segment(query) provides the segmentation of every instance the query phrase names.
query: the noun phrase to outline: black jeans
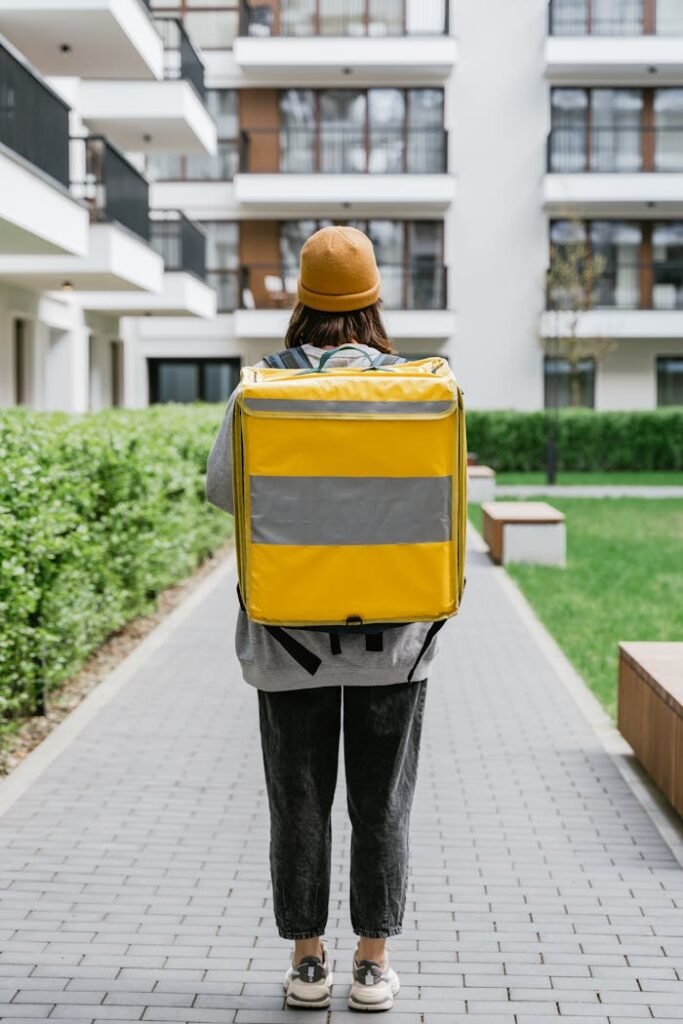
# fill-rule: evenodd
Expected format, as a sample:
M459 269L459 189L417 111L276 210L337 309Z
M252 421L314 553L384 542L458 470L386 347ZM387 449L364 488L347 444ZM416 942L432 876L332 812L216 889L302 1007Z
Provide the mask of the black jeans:
M415 786L427 680L389 685L336 686L281 692L258 691L261 741L270 813L270 864L276 925L282 938L297 939L323 935L327 924L331 865L331 811L336 784L342 711L348 809L351 823L350 913L353 930L359 936L382 938L401 933L405 906L409 865L409 821Z

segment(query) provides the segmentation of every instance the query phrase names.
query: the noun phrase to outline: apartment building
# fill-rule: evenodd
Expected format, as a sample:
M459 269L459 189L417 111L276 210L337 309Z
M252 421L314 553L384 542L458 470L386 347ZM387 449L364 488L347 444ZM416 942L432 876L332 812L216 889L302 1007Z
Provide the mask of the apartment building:
M173 320L125 324L136 403L186 396L213 397L217 380L223 390L235 381L241 365L281 346L295 292L300 246L308 235L327 222L348 223L367 231L374 241L384 283L383 296L389 329L401 350L416 355L447 350L455 337L456 317L449 274L454 234L448 222L457 194L449 122L449 86L458 53L445 0L370 0L302 4L286 0L271 4L183 4L187 28L201 46L207 68L210 107L218 123L218 156L189 162L171 154L150 156L146 164L154 204L178 206L199 222L207 233L208 280L217 290L219 312L215 322L184 324ZM167 11L167 0L159 0L154 10Z
M0 5L0 404L79 412L125 403L125 355L120 325L123 315L215 317L215 293L205 280L205 235L178 209L150 209L149 184L140 169L142 153L171 148L190 155L216 152L216 126L205 104L204 67L179 18L157 18L144 0L1 0Z
M399 350L411 356L440 353L451 361L471 407L532 409L575 401L578 373L581 403L596 408L644 408L683 403L683 5L679 0L287 0L128 0L154 26L173 25L174 41L164 29L159 66L124 71L111 32L102 53L91 52L78 16L73 19L73 46L59 57L67 0L0 0L0 29L70 102L87 128L114 141L148 184L155 251L166 259L168 284L150 304L148 288L107 284L89 289L64 273L58 294L36 273L41 313L58 301L76 311L82 333L89 333L91 368L97 365L97 338L108 337L116 352L116 400L134 407L167 400L223 400L236 381L240 366L281 345L295 289L299 249L309 233L331 220L359 226L373 237L382 273L387 324ZM169 272L178 253L179 225L196 225L205 238L205 283L215 292L216 316L192 317ZM578 311L567 308L547 281L551 253L569 253L575 247L600 257L600 279ZM205 73L199 92L216 131L216 151L183 121L182 104L153 105L152 90L177 82L180 66L189 78L190 50ZM583 356L572 372L558 339L571 335L584 340ZM50 8L55 16L53 36L33 32L36 10ZM32 327L14 312L12 345L19 353ZM121 0L82 0L78 6L112 10L124 5ZM142 40L125 19L127 47ZM7 279L0 259L0 296ZM64 299L65 282L76 294Z

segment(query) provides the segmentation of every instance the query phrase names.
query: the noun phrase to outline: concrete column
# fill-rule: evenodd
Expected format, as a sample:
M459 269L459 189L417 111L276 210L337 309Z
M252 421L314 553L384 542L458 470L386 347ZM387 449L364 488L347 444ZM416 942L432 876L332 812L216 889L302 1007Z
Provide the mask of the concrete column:
M458 2L454 15L460 58L454 78L455 103L449 118L449 128L456 133L458 194L452 221L456 247L454 288L457 298L458 327L456 371L470 407L538 409L543 401L542 351L538 339L539 320L544 304L544 272L547 259L547 228L542 204L546 137L549 120L548 88L544 78L544 50L547 21L547 0L489 0L485 2Z
M46 363L46 409L59 410L75 413L83 413L89 410L89 330L84 325L66 330L50 328L49 340Z

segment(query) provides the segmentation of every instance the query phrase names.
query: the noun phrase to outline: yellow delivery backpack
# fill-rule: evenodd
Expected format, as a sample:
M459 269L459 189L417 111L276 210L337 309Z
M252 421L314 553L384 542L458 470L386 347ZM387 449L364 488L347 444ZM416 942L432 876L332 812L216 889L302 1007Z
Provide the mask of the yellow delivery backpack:
M380 354L367 367L327 368L327 361L338 348L324 355L315 371L300 351L293 349L270 358L278 368L243 368L236 397L233 426L233 483L240 601L249 618L265 626L367 632L414 621L442 622L458 612L464 585L467 465L463 397L447 361L437 357L411 361Z

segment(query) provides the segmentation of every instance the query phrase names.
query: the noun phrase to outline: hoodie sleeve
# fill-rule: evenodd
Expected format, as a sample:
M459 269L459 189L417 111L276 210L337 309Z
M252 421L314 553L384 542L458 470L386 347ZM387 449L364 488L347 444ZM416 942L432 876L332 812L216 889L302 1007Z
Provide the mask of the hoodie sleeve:
M232 474L232 418L236 392L230 395L223 419L208 457L205 490L207 500L212 504L228 513L233 514Z

